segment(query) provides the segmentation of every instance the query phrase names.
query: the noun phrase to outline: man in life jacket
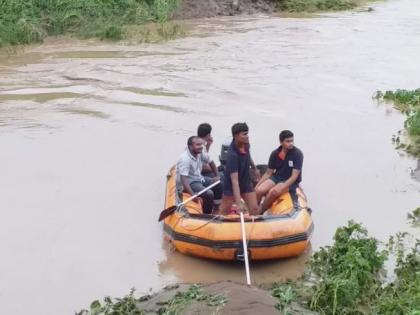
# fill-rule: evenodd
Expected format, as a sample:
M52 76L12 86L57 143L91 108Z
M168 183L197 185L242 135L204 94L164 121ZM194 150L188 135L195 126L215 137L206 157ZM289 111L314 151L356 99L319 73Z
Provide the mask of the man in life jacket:
M288 130L284 130L279 134L280 146L271 153L268 164L268 169L259 182L256 187L257 198L259 204L264 196L266 196L261 206L260 213L262 213L267 210L280 195L288 191L295 193L296 189L301 181L302 177L303 155L301 150L294 146L294 136L292 132Z

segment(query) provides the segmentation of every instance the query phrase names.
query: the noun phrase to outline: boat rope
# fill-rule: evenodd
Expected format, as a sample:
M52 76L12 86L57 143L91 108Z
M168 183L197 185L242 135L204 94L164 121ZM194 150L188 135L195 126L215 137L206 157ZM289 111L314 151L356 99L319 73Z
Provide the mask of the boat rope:
M181 223L182 227L186 230L190 232L196 231L206 226L216 220L218 220L224 216L220 215L215 215L212 219L201 225L195 228L190 229L190 228L185 227L185 225ZM181 217L180 218L180 219L185 217L186 215L186 214Z

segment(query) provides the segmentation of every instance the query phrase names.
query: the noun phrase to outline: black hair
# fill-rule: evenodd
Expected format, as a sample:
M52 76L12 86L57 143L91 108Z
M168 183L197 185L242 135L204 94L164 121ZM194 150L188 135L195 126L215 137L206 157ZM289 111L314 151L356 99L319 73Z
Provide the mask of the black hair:
M188 147L192 145L194 141L195 140L199 138L198 136L190 136L188 139L187 143Z
M206 123L203 123L198 126L197 133L198 137L203 138L210 134L212 130L212 128L210 124Z
M232 132L233 137L241 132L247 132L250 130L245 122L243 123L236 123L232 126L231 130Z
M284 130L280 132L279 136L280 142L284 141L285 139L294 137L293 131L292 133L290 130Z

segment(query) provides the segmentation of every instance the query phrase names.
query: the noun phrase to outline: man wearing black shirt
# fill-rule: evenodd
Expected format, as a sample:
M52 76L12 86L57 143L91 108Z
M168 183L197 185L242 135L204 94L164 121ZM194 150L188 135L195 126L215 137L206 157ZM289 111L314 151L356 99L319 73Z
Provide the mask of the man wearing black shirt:
M301 181L303 161L303 154L301 150L294 146L294 136L292 132L288 130L284 130L279 134L280 146L272 152L269 159L268 169L259 182L256 187L257 198L259 204L263 196L267 195L261 206L261 213L268 209L277 198L283 193L287 191L294 192Z
M227 214L231 209L235 210L242 207L241 198L244 200L251 214L258 214L259 208L258 210L257 198L252 181L252 177L259 179L259 173L251 157L248 132L248 126L244 123L237 123L232 126L232 130L233 140L228 150L227 155L226 165L223 188L223 197L220 209L223 214Z

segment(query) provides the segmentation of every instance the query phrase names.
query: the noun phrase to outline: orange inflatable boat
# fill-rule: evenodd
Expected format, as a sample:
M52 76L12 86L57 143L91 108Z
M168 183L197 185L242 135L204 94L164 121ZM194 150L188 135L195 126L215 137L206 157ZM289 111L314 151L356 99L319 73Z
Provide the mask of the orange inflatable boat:
M298 256L305 250L308 245L314 226L310 210L307 205L306 197L302 190L298 187L296 194L284 193L263 216L245 216L245 228L250 260L264 260ZM241 225L239 215L213 215L203 214L200 203L190 202L163 220L165 237L179 252L190 255L219 260L243 260ZM180 202L176 188L176 172L173 167L168 175L166 187L165 209ZM191 196L184 194L183 200Z

